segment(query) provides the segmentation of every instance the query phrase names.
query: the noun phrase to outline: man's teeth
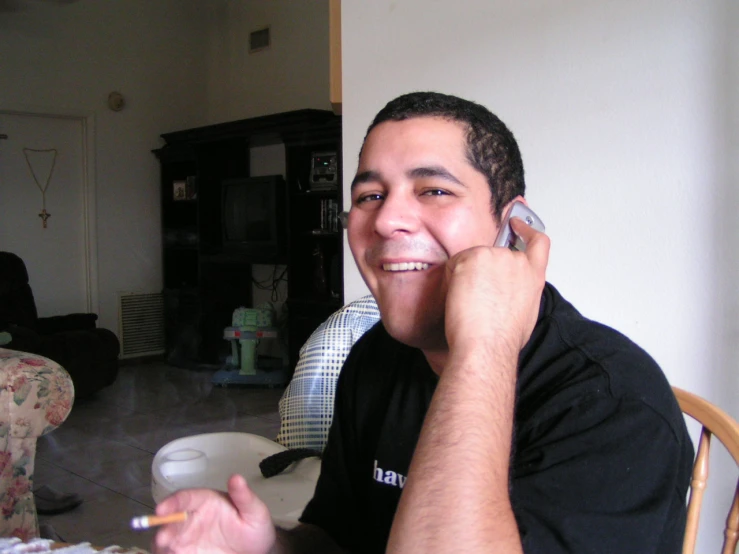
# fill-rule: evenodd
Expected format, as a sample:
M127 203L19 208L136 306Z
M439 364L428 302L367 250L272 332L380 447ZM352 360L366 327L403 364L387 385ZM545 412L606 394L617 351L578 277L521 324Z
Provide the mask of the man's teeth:
M423 270L428 269L429 265L428 263L416 262L403 262L397 263L383 264L383 270L388 271L400 271L419 270Z

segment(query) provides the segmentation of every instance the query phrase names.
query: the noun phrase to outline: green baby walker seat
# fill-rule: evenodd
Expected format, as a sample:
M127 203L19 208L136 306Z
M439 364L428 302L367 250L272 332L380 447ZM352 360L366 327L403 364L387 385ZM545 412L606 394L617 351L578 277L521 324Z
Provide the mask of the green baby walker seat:
M240 307L235 310L232 317L232 326L224 328L224 339L231 343L231 355L227 358L225 366L215 373L212 379L213 384L224 386L232 385L277 386L286 385L289 380L289 374L282 359L266 358L260 358L257 353L257 348L261 340L279 338L279 331L274 326L274 313L271 306L267 305L256 308L250 308Z

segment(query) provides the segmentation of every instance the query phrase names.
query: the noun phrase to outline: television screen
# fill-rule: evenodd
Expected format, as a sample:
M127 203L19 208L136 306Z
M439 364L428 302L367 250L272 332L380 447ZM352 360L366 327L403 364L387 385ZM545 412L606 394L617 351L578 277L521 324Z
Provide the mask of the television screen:
M238 250L246 256L253 258L253 262L266 261L276 261L284 251L285 234L285 183L281 176L251 178L227 180L222 183L222 207L223 241L225 249Z
M271 227L273 206L272 201L273 192L269 183L259 183L237 182L237 183L224 183L223 216L225 223L225 235L224 239L228 242L270 242L273 238L273 231Z

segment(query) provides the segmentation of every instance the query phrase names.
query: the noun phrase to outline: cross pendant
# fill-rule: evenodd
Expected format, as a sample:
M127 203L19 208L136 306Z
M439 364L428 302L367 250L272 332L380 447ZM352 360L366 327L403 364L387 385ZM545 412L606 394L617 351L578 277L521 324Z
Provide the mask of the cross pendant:
M47 221L50 216L51 218L51 214L47 212L45 208L37 215L43 220L43 228L47 228Z

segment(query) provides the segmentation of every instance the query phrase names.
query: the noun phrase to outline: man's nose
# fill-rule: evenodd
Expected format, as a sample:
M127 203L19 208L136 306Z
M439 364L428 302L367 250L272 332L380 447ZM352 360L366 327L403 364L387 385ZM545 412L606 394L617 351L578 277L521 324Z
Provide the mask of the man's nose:
M391 193L386 196L376 213L375 222L375 231L382 236L389 238L398 233L411 233L417 230L419 225L419 219L415 204L412 199L401 193Z

